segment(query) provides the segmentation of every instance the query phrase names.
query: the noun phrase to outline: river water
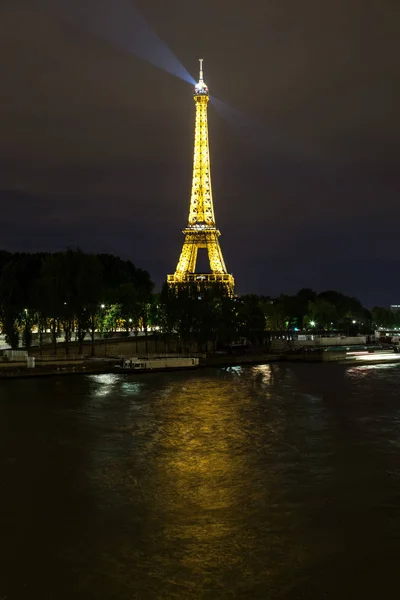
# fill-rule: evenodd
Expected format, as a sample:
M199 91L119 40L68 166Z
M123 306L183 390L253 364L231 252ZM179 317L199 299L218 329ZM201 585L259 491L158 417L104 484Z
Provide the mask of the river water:
M80 600L195 599L339 600L392 599L399 595L400 505L400 365L358 366L295 364L276 364L251 367L136 376L101 375L0 381L0 599Z

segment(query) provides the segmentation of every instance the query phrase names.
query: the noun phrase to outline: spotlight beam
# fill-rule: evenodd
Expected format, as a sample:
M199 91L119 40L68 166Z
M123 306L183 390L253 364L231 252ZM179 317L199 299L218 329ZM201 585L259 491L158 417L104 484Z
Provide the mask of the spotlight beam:
M150 26L144 17L129 0L108 0L108 2L99 2L99 0L37 0L40 6L49 12L73 25L99 36L161 69L193 85L195 81L173 53Z
M240 137L246 140L262 151L280 155L293 160L301 160L309 158L313 155L312 149L298 143L286 136L281 132L269 127L263 122L237 109L213 96L209 99L215 109Z
M165 42L161 39L139 11L130 0L108 0L104 3L97 0L36 0L39 5L48 12L72 25L102 38L122 49L192 85L196 83L194 79L180 62ZM215 97L210 97L211 104L239 135L261 149L275 152L292 153L303 156L307 153L299 147L294 148L295 144L290 140L284 139L281 133L272 131L262 123Z

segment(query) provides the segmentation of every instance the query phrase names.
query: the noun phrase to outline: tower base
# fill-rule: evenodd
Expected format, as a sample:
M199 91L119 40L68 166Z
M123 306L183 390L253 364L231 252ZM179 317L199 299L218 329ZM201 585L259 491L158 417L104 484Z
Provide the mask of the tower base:
M231 274L219 273L204 274L198 273L176 273L172 275L167 275L167 282L170 287L189 283L210 284L219 283L226 287L229 295L234 296L234 279Z

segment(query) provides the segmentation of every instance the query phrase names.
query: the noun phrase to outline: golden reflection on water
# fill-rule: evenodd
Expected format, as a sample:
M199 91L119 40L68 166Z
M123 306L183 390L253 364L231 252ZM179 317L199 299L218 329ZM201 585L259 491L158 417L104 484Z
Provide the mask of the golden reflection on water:
M164 535L178 544L182 552L180 559L181 565L195 570L196 563L204 571L205 565L214 566L218 564L234 563L237 559L234 548L229 548L229 538L238 539L237 529L241 527L236 508L244 501L237 496L243 493L242 482L249 467L244 457L243 448L249 445L248 432L243 426L240 413L250 401L242 394L240 385L232 392L231 380L227 386L223 380L204 379L185 382L185 387L174 386L173 399L166 408L168 415L159 440L162 450L158 466L158 482L165 495L164 509L166 513ZM243 541L247 535L243 531Z
M135 573L146 574L148 587L160 585L165 591L162 598L198 598L211 589L216 596L223 598L226 590L263 584L275 585L283 570L282 549L284 542L281 532L288 520L295 519L296 507L286 500L283 479L286 469L285 456L296 451L286 441L288 418L275 389L293 375L268 364L245 369L235 368L209 375L205 373L167 379L161 383L141 380L142 392L136 381L120 382L118 411L121 416L118 427L111 435L102 432L101 445L92 452L100 500L112 503L113 511L129 510L128 522L142 537L137 541L130 540L123 553L132 558L131 568ZM294 544L285 550L285 561L292 557L298 565L303 559L301 545ZM110 565L113 556L104 555L102 559L107 570L115 571ZM130 543L136 550L132 556Z

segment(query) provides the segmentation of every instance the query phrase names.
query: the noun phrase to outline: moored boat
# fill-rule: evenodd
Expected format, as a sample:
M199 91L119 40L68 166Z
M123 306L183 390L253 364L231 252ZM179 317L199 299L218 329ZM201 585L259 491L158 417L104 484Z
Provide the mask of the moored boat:
M121 359L121 363L117 367L120 372L127 373L145 373L161 371L170 371L190 369L196 369L199 365L199 358L187 357L166 357L146 358L133 357L129 358Z

